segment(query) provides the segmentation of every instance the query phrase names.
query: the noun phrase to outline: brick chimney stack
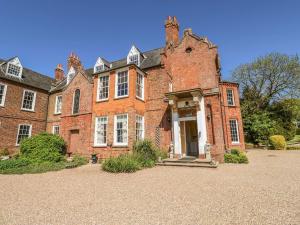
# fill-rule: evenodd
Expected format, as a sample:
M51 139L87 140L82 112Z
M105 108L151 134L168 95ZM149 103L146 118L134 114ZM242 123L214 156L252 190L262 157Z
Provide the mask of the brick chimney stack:
M168 16L167 21L166 19L165 24L166 42L166 46L173 45L177 45L179 42L179 25L175 16L171 17L172 16Z
M71 53L68 59L68 70L72 67L77 71L83 69L83 67L79 58L75 53L71 52Z
M55 69L55 79L56 81L60 81L64 79L64 72L62 64L58 64L56 68Z

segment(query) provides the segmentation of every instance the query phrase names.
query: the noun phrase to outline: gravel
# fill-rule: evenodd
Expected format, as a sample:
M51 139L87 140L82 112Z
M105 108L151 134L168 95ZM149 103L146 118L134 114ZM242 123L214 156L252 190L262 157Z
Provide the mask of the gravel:
M95 224L131 224L193 224L231 224L247 225L254 224L300 224L300 151L274 151L252 150L248 152L250 163L245 165L222 164L216 169L205 168L159 167L143 170L133 174L111 174L102 171L99 165L87 165L79 168L42 174L12 175L0 175L0 224L34 225L43 224L80 224L84 225Z

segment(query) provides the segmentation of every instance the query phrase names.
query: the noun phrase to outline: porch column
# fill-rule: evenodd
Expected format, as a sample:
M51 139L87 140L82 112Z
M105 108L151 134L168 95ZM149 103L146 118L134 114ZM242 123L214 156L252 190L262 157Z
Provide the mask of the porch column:
M193 95L193 99L196 103L197 115L197 123L198 135L198 139L199 155L205 155L205 146L207 142L207 136L206 123L205 110L204 97L199 95Z
M177 98L173 97L175 98L169 100L169 103L172 107L172 124L173 140L174 154L181 156L182 152L181 151L181 143L180 128L180 124L178 112L177 105Z

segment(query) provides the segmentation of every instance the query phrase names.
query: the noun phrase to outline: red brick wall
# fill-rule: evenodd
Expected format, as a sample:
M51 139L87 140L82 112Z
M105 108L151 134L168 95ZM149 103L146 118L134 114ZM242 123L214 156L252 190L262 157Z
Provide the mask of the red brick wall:
M222 103L224 129L226 146L227 150L228 149L236 148L244 150L245 148L242 117L241 115L240 104L240 98L238 89L238 85L233 83L222 83L220 84ZM239 140L240 140L238 144L233 144L231 140L231 136L230 129L229 120L231 119L236 119L238 122L239 136ZM233 106L228 106L227 99L226 89L232 89L234 94L234 99L235 105Z
M91 136L90 141L92 144L94 152L98 154L100 158L106 158L120 154L126 152L131 149L132 145L135 140L135 118L137 114L143 116L145 115L145 102L141 100L136 98L136 82L137 72L135 66L131 66L128 68L129 86L129 95L128 97L116 99L115 96L115 83L116 71L109 72L109 99L106 101L97 102L97 92L99 75L94 77L94 87L93 94L94 92L93 103L93 112L92 121ZM123 147L119 147L113 146L114 130L114 116L119 114L128 114L128 146ZM108 147L94 147L94 138L95 118L100 116L108 116L107 139ZM148 78L147 75L144 79L144 86L148 87ZM147 99L148 93L146 88L144 88L144 99Z
M4 107L0 107L0 149L4 148L8 148L12 153L19 148L16 145L16 141L18 129L19 124L32 124L32 135L39 133L46 130L46 121L48 102L48 93L42 90L27 86L14 82L3 79L0 79L0 83L7 84L7 89L5 103ZM26 89L31 90L36 92L36 100L35 105L34 112L32 112L21 110L23 95L23 91Z

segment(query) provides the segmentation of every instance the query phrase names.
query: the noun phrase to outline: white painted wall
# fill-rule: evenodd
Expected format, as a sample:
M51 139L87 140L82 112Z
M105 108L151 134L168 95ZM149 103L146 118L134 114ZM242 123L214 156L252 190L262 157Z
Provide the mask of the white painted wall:
M200 97L199 103L200 105L200 109L201 110L197 111L197 120L198 136L199 154L205 154L205 145L207 141L207 137L206 124L205 110L204 97Z

